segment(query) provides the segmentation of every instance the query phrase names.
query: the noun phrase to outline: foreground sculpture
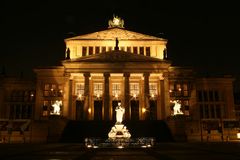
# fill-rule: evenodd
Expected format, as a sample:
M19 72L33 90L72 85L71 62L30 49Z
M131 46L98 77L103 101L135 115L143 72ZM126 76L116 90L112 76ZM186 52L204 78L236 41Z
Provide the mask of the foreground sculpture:
M108 137L111 138L130 138L131 136L131 135L128 130L126 126L125 127L123 123L122 125L123 118L124 112L125 114L125 110L121 105L121 103L118 103L118 105L115 110L116 112L116 121L115 125L110 129L112 130L108 133Z

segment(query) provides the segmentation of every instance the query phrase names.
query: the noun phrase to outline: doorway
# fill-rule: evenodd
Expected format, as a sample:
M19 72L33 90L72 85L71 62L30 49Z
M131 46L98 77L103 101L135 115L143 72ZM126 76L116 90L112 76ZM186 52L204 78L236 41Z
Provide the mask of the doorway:
M133 121L139 120L139 101L137 100L131 100L131 104L130 102L131 106L131 120L135 120Z
M84 115L84 108L83 110L84 106L84 101L78 101L77 99L76 104L76 120L83 120L84 118L83 119Z
M94 100L94 120L100 121L101 119L102 121L102 100Z

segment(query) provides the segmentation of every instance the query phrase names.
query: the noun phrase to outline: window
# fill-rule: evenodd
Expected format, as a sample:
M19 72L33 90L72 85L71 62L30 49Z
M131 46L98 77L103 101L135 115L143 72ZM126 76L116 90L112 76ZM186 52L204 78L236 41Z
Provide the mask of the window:
M84 95L84 83L76 83L75 91L75 95L79 96L80 94L81 96Z
M189 96L188 87L188 85L187 84L183 84L183 96Z
M87 54L87 47L82 47L82 56L86 56Z
M157 83L150 83L149 86L149 90L150 96L156 96L157 94Z
M48 97L62 97L63 95L63 89L62 85L54 84L45 84L44 87L43 96Z
M10 107L9 118L12 119L28 119L32 118L32 111L33 105L29 104L11 104Z
M140 47L139 50L140 50L140 54L143 55L144 55L144 47Z
M94 96L97 96L98 98L102 96L103 92L103 84L101 83L94 83Z
M112 51L112 47L110 45L108 48L108 51Z
M98 46L96 47L95 48L95 54L99 54L100 52L100 47Z
M150 56L150 47L146 47L146 56Z
M197 93L198 101L201 102L203 101L202 91L197 91Z
M102 47L102 52L106 52L106 47Z
M129 45L127 48L127 52L131 52L131 47Z
M135 97L139 95L139 83L130 83L130 94Z
M51 115L49 114L54 115L60 115L61 113L62 105L62 101L60 100L46 100L43 102L42 111L42 116L45 117Z
M113 83L112 86L112 95L115 96L119 96L121 93L121 88L120 83Z
M89 55L92 55L93 53L93 47L89 47Z
M133 53L138 54L138 48L137 47L133 47Z

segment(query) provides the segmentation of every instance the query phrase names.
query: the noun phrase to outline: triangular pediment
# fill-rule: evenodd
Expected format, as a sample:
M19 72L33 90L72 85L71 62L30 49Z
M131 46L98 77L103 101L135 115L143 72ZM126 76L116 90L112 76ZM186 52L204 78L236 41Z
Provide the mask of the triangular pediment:
M71 40L114 40L117 38L120 40L152 40L165 41L165 39L148 35L131 31L127 30L123 28L113 27L115 28L110 28L106 30L95 32L87 34L74 37L66 39L65 39L66 41Z
M155 58L142 55L140 55L128 52L118 50L114 50L114 51L107 52L89 56L83 57L78 58L69 60L65 60L65 62L103 62L107 63L124 62L161 62L165 61L157 58Z

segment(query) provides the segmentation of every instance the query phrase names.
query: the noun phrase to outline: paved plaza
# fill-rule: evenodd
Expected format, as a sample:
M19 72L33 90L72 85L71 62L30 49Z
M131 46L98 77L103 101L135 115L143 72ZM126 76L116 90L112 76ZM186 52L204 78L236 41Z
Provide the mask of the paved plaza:
M215 142L207 143L197 143L162 143L158 144L153 148L143 149L145 148L133 148L113 149L109 148L105 149L87 149L81 144L18 144L0 144L0 159L3 160L62 160L158 160L156 159L165 160L240 160L240 142L235 142L213 143Z

